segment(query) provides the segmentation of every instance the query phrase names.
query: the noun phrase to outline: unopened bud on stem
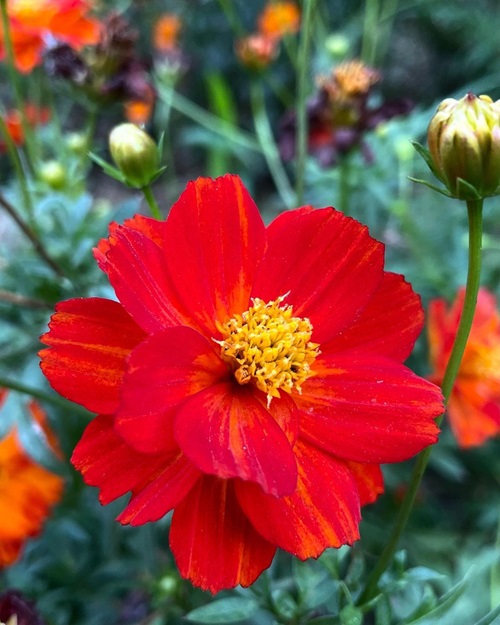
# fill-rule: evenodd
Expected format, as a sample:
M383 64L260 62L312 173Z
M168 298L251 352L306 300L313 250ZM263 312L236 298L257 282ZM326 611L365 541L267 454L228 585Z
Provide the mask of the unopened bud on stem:
M109 137L109 146L112 157L128 185L137 188L142 188L150 184L157 176L159 169L159 155L157 146L153 139L144 131L134 124L124 123L114 128Z
M500 194L500 101L494 102L487 96L479 96L469 93L460 100L446 99L441 103L428 128L428 144L434 173L445 185L452 196L464 200L474 200Z

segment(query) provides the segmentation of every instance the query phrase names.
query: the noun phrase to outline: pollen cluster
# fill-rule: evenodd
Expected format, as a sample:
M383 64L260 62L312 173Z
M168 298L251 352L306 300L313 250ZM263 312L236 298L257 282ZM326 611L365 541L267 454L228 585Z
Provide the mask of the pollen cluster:
M310 342L313 327L308 318L293 317L293 306L281 304L286 296L280 296L274 301L266 303L258 297L252 300L253 306L241 314L237 314L225 323L216 325L224 338L217 342L221 347L222 358L235 366L234 375L239 384L253 383L259 389L267 395L269 405L273 397L280 398L280 389L290 394L294 388L300 393L302 383L314 374L310 367L319 353L318 344Z

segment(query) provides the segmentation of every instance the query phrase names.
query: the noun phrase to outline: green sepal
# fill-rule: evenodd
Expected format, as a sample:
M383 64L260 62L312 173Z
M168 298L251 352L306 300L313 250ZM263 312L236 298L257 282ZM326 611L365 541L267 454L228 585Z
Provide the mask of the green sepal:
M450 193L447 189L440 188L427 181L409 176L408 175L408 179L412 181L423 185L447 197L451 198L456 197Z
M87 154L90 159L101 167L106 174L124 184L128 184L127 183L125 176L116 168L111 165L103 159L92 152L89 151Z
M439 172L436 168L434 162L430 153L426 148L419 143L415 141L410 141L411 144L427 165L436 178L444 184L444 180Z

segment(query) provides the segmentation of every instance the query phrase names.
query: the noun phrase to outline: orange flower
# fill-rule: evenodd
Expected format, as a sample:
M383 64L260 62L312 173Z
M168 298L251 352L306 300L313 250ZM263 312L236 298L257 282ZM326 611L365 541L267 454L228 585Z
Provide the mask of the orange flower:
M19 146L23 144L24 140L24 135L21 120L21 115L19 111L15 109L11 109L5 114L4 121L8 133L15 145ZM25 109L26 121L31 127L40 124L44 124L49 121L51 112L49 108L43 107L38 108L38 107L32 104L27 104ZM0 140L0 152L4 152L6 148L4 141Z
M169 52L177 47L178 36L182 27L182 23L179 17L174 14L167 13L160 16L153 29L153 47L160 52Z
M156 97L153 89L151 86L150 89L145 91L143 98L139 99L130 100L124 103L124 115L128 122L141 126L147 124L151 118L153 111Z
M279 39L285 35L298 32L300 25L300 10L294 2L286 1L278 2L268 3L259 17L258 22L258 26L260 33L268 37Z
M471 447L480 445L487 439L500 433L500 318L494 295L484 288L479 291L476 311L471 332L455 384L447 408L451 428L461 447ZM461 287L453 304L449 308L443 299L432 300L429 307L428 333L431 363L433 367L433 381L438 382L442 380L457 329L463 305L465 290Z
M38 534L53 505L60 499L63 486L62 478L50 472L33 461L21 447L16 430L14 429L0 441L0 568L10 565L18 558L26 540ZM48 441L57 454L58 448L54 435L47 426L45 414L35 401L31 401L28 407L33 418L43 431ZM0 389L0 407L5 400L7 393L6 389Z
M9 0L7 6L16 67L20 72L27 73L41 62L45 43L45 38L49 35L78 49L85 45L98 43L100 26L97 21L87 16L90 8L88 0L19 0ZM0 26L0 59L5 58L4 33Z

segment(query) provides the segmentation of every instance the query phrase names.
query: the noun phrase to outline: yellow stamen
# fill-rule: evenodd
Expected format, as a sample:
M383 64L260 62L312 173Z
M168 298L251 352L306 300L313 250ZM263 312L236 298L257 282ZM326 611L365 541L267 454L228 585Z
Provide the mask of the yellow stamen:
M253 306L241 314L237 314L224 323L217 322L217 327L223 336L223 340L215 340L221 347L221 356L234 366L234 375L239 384L253 383L256 387L267 395L268 407L273 397L280 398L280 390L290 393L294 389L301 393L301 385L315 373L310 367L319 353L318 344L310 342L313 328L308 318L293 317L293 307L289 305L281 305L286 296L280 296L274 301L266 303L258 298L252 300Z

